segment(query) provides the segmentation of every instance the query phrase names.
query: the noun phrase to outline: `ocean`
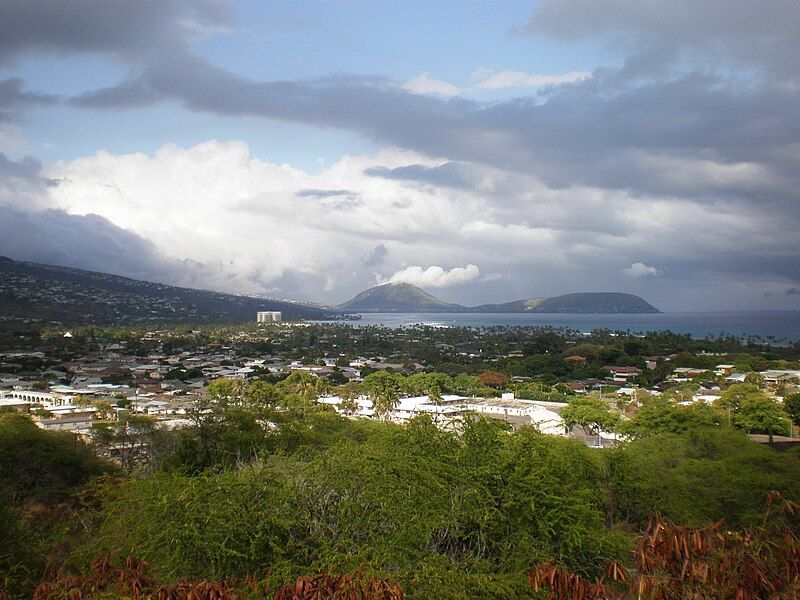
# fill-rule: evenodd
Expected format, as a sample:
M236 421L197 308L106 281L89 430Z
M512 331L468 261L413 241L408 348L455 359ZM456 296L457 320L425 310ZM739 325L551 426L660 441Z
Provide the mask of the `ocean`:
M446 327L456 326L463 327L518 326L564 328L587 333L595 329L605 329L635 333L645 333L651 331L671 331L699 338L729 335L740 337L757 337L772 343L785 344L800 341L800 311L751 311L747 312L680 312L649 314L548 314L498 313L361 313L361 320L348 322L356 326L379 325L395 328L416 324Z

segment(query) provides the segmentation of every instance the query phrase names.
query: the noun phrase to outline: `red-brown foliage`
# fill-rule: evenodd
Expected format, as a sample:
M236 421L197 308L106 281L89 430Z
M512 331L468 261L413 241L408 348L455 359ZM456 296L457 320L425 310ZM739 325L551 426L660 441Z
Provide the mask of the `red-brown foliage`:
M321 600L325 599L348 600L402 600L405 596L401 587L384 579L365 576L357 571L353 573L336 576L329 573L303 577L298 578L293 584L282 587L276 592L274 600Z
M68 574L57 575L39 585L34 592L33 600L53 600L57 599L80 600L89 597L94 593L111 590L123 595L135 598L159 600L237 600L240 592L246 592L247 598L268 598L267 586L253 578L212 581L196 580L160 585L147 574L148 565L129 556L119 568L109 558L93 561L89 575L81 577ZM402 600L404 596L403 589L387 580L366 576L359 571L353 573L336 576L328 573L298 578L294 583L280 588L274 595L274 600Z
M508 384L509 378L502 373L494 371L485 371L478 374L476 378L478 382L485 386L497 389L502 389Z
M550 600L649 598L656 600L678 599L729 598L737 600L780 599L794 599L800 597L800 539L797 534L800 523L800 506L782 498L778 492L771 492L767 499L767 508L761 525L736 531L725 530L722 521L697 529L677 525L654 515L646 529L638 538L630 566L615 562L608 565L603 575L592 583L552 563L535 566L530 572L529 583L535 591L546 590Z

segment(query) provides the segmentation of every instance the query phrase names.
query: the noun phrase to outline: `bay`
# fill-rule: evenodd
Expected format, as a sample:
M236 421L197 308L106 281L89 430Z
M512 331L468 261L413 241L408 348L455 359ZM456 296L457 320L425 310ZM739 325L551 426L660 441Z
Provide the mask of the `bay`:
M477 327L510 326L565 328L586 333L596 329L642 333L653 331L671 331L675 333L688 334L696 338L715 337L726 335L746 338L755 337L775 343L784 344L800 341L800 311L743 311L739 312L671 312L652 314L567 314L479 313L362 313L360 320L348 322L356 326L378 325L395 328L418 324L446 327Z

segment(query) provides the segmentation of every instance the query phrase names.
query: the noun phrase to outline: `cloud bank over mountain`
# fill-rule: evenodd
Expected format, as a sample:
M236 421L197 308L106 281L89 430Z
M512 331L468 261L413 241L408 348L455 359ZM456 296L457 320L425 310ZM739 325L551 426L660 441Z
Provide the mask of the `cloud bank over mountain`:
M457 267L447 270L439 266L431 266L424 268L416 265L407 267L386 278L378 278L378 283L408 283L425 288L437 288L458 285L472 281L480 277L480 270L476 265L470 264L463 267Z

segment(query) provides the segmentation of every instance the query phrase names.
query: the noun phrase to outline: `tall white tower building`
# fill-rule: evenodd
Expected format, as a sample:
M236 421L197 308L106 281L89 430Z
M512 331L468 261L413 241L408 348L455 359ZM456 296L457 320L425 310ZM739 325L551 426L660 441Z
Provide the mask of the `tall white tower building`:
M282 311L258 311L256 317L256 322L260 324L261 323L265 323L282 322Z

